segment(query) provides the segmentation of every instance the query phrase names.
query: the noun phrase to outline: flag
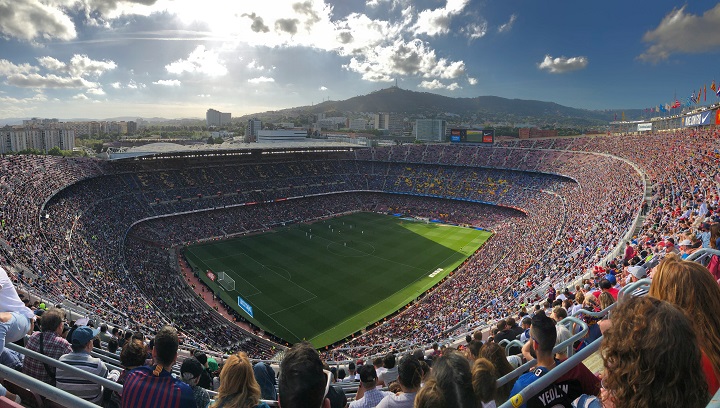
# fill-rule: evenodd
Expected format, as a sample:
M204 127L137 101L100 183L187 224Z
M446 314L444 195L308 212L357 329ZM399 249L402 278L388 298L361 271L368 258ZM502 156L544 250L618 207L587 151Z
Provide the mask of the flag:
M623 122L624 120L625 122L625 112L622 112L621 117Z
M705 102L707 99L707 87L705 84L704 89L704 96L703 98Z
M716 92L716 96L719 97L720 97L720 88L719 86Z
M614 120L617 121L617 113L615 113L614 116Z
M711 90L714 92L718 91L717 90L716 84L714 79L711 84Z
M675 109L681 107L681 105L680 101L676 99L674 103L671 107L671 109Z

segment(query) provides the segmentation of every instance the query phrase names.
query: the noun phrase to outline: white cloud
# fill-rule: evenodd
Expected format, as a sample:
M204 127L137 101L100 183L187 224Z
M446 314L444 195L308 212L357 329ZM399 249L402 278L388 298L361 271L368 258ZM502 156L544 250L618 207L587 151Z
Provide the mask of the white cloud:
M105 95L105 93L103 89L101 88L91 88L86 91L87 94L95 95L98 96Z
M275 79L273 78L261 76L256 78L248 79L247 82L253 84L268 83L275 82Z
M133 89L139 89L144 88L147 86L143 83L139 83L134 80L130 80L128 84L127 85L128 88Z
M469 0L447 0L446 7L435 9L429 9L421 11L418 15L416 24L413 27L415 34L426 34L432 36L449 33L450 23L453 17L461 13L469 2Z
M54 58L49 56L44 57L36 58L41 66L49 70L53 70L58 71L63 69L67 66L65 63Z
M0 76L5 75L20 74L24 74L38 71L38 68L26 63L18 65L11 62L5 59L0 59Z
M471 85L475 85L479 82L478 81L477 79L472 77L468 77L468 83Z
M74 96L71 98L78 100L87 100L90 98L86 95L81 93Z
M75 54L70 60L69 64L63 66L60 70L64 70L74 76L98 76L103 74L104 72L115 69L117 65L114 61L110 60L101 61L99 60L94 60L83 54ZM55 60L59 63L64 64L59 61Z
M508 22L499 26L498 28L498 32L501 33L507 32L511 30L517 18L517 14L512 14L510 17Z
M487 33L488 29L488 23L485 21L481 23L474 23L470 24L462 29L462 31L471 41L477 39L484 37Z
M318 89L321 91L325 91L329 89L325 86L322 86Z
M247 68L252 70L252 69L261 71L265 69L265 67L259 64L257 60L253 59L250 63L247 64Z
M391 82L395 76L420 76L424 78L432 78L451 79L459 77L465 73L465 65L463 61L449 61L444 58L437 59L434 51L425 43L417 39L406 43L400 39L391 45L375 47L372 51L360 56L351 58L350 63L342 66L351 71L361 73L363 79L378 82Z
M208 94L200 94L196 96L202 98L208 98L212 96Z
M120 82L113 82L115 83L111 83L110 86L115 89L120 89L121 87L121 86Z
M673 10L667 14L656 28L644 34L643 41L649 44L649 48L638 57L642 60L656 62L667 59L671 55L675 53L700 53L720 49L720 2L715 7L707 11L701 16L685 13L685 6Z
M539 69L547 71L551 73L565 73L586 68L588 64L588 60L585 56L571 57L572 58L560 57L554 58L550 55L546 55L543 61L538 64Z
M30 41L40 38L66 40L74 39L77 34L71 18L57 6L46 4L49 2L37 0L0 0L0 34L5 37L16 38L20 40Z
M43 75L35 73L28 74L16 73L18 74L9 75L6 80L7 84L18 87L37 88L93 88L97 87L97 84L78 77L61 77L53 74Z
M438 80L436 79L431 81L422 81L418 86L418 87L427 89L431 90L442 89L447 89L453 91L461 88L458 83L454 82L448 85L446 85Z
M174 87L179 86L181 85L181 81L173 79L171 80L160 80L152 82L152 83L157 85Z
M210 50L206 50L204 45L198 45L189 55L187 59L181 59L165 66L167 71L174 74L182 74L183 72L204 74L210 76L222 76L227 74L228 70L219 59L218 53Z

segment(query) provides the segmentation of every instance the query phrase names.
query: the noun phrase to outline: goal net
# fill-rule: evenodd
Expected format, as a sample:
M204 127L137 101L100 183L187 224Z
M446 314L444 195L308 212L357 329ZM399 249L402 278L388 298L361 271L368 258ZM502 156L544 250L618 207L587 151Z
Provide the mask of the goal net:
M218 284L222 286L226 291L231 291L235 290L235 281L224 272L219 272L218 275L218 281L217 279Z

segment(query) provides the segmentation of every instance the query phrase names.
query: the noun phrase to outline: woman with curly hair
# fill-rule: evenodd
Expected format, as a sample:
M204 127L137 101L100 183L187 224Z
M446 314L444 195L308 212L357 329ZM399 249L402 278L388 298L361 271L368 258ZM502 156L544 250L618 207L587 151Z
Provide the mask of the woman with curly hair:
M620 301L613 314L613 325L605 333L601 349L605 370L603 378L603 388L600 398L584 395L577 399L573 405L579 408L611 407L622 408L672 408L676 407L695 408L704 408L710 399L700 365L700 353L695 336L688 318L675 305L650 297L633 297Z
M702 354L702 367L707 381L709 394L714 395L720 387L720 287L706 268L699 263L682 260L678 257L673 255L665 258L657 267L649 290L649 295L656 298L670 302L683 310L690 320Z
M261 392L259 385L255 379L252 366L247 354L243 352L239 352L226 359L222 370L220 374L220 386L214 403L210 408L269 408L266 403L260 402Z

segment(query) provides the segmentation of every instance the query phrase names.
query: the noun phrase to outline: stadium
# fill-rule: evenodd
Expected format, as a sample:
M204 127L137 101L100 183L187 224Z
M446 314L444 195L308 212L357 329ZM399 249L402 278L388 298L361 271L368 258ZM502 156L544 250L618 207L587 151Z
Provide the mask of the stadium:
M149 153L105 161L22 155L0 157L0 206L2 213L0 264L10 275L19 292L105 324L150 336L165 323L180 330L185 346L219 356L243 351L254 359L277 363L294 343L309 339L324 359L339 364L381 355L431 349L433 343L454 348L475 332L489 333L496 322L546 300L549 292L591 282L598 267L611 269L629 241L661 240L671 234L679 211L701 202L716 209L717 129L709 127L650 134L503 141L488 145L430 144L365 148L342 146L243 148ZM456 243L451 238L468 233Z

